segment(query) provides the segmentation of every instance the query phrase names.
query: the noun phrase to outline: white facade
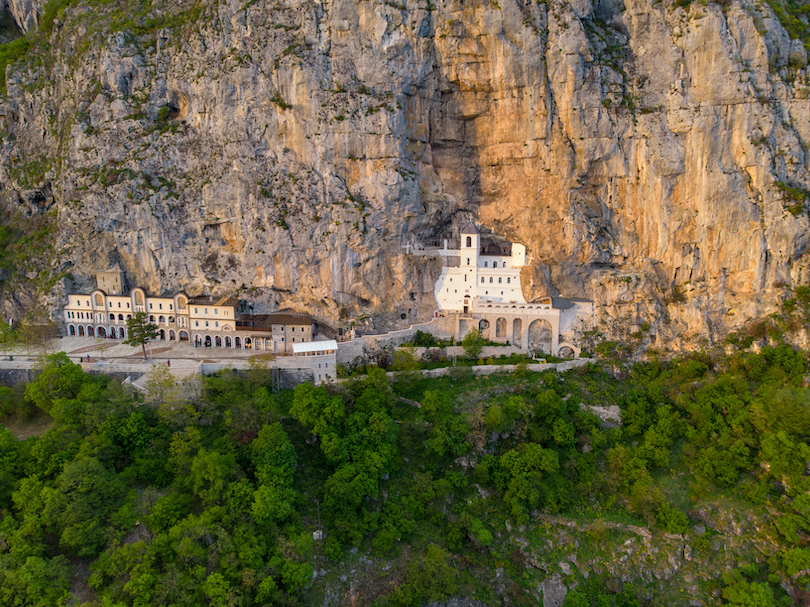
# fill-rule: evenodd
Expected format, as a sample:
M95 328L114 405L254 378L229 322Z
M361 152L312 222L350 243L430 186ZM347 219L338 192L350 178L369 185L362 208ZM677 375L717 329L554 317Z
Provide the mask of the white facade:
M442 272L436 284L434 292L438 307L441 311L471 313L474 298L480 298L499 303L525 303L520 281L520 272L526 261L525 245L513 243L509 255L502 254L497 245L491 245L492 251L482 251L480 234L472 223L461 233L461 247L456 252L458 256L458 265L450 257L452 265L443 267Z
M310 367L313 374L313 384L316 385L333 380L336 376L336 356L338 345L335 340L327 340L304 343L297 343L293 344L294 357L299 358L304 358L310 362Z

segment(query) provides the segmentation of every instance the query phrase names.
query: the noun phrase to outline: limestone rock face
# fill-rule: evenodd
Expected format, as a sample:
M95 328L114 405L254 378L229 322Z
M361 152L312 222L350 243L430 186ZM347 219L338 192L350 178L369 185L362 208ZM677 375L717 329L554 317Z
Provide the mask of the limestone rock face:
M32 31L37 29L39 22L39 18L46 3L41 0L8 0L7 7L14 19L18 27L24 32Z
M186 12L150 33L114 30L115 21L74 4L51 36L50 60L9 68L0 173L4 205L41 212L43 195L58 211L58 268L71 273L66 289L89 287L93 272L119 262L130 282L157 291L243 295L263 309L296 308L330 319L374 317L378 329L426 318L435 308L432 294L440 260L406 254L407 243L440 244L473 218L485 228L527 245L530 262L522 274L526 298L561 294L595 300L595 326L607 336L642 332L645 343L677 349L715 338L774 311L788 288L807 283L810 233L801 193L810 187L807 151L810 141L810 88L803 45L792 40L766 6L746 1L678 8L669 0L438 2L431 0L227 1Z

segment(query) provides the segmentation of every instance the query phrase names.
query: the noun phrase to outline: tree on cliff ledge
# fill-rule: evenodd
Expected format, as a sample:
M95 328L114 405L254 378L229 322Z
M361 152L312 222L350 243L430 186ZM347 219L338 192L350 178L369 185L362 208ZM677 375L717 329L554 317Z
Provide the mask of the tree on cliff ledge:
M147 312L137 312L134 317L126 321L128 338L122 343L134 346L141 345L142 347L145 361L147 358L145 344L159 336L159 326L147 322Z

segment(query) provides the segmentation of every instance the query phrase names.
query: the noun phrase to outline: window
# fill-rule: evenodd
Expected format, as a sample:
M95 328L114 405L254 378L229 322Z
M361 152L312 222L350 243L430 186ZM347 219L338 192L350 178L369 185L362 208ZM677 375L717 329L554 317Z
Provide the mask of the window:
M87 307L90 307L90 301L88 300L86 301Z
M294 343L295 342L295 338L292 338L292 342Z
M280 330L283 332L284 331L284 327L282 326Z
M470 258L467 258L467 265L471 264L470 263Z
M284 342L284 338L282 336L281 341Z
M215 321L215 328L218 328L219 326L219 325L218 321Z
M130 302L127 302L126 304L126 308L129 309L130 307Z
M489 279L489 283L493 283L493 277L490 277Z
M195 327L199 327L199 321L195 321Z
M464 278L465 283L467 280L467 276L465 273Z
M162 307L162 303L159 303L159 308L160 310L164 309Z
M208 315L209 313L208 308L205 308L204 311L205 315Z
M468 236L466 239L466 245L467 247L471 247L472 245L472 241L471 237Z
M209 322L207 321L205 321L205 327L209 327Z
M486 260L484 263L484 267L486 268L488 267L488 263Z
M507 284L510 284L511 282L511 278L507 278Z
M499 262L495 261L493 263L493 268L497 268L498 267L498 263Z
M218 310L216 307L214 310L214 315L218 315Z
M119 301L117 305L120 310L121 307L121 302Z
M173 304L169 304L169 310L173 310Z
M499 284L503 283L502 282L502 277L499 277Z
M150 311L153 307L153 305L150 301L149 306Z
M291 328L292 332L295 332L295 327L293 327Z

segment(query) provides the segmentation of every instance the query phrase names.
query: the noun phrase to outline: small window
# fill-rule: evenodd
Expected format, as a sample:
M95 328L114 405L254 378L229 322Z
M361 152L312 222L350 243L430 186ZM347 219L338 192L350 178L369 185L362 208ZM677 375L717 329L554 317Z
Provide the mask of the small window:
M130 307L130 302L127 302L126 304L126 308L129 309Z
M293 327L291 328L292 332L295 332L295 327Z
M194 309L194 313L197 314L198 314L198 308L195 307Z
M120 300L117 304L119 309L121 308L121 303Z
M507 284L510 284L511 282L511 278L507 278Z
M498 267L498 263L499 262L495 261L493 263L493 268L497 268Z
M195 327L199 327L199 321L195 321Z
M493 277L490 277L489 279L489 283L493 283Z
M467 265L471 264L470 263L470 258L467 258Z
M468 236L466 239L466 245L467 247L471 247L472 245L472 241L471 237Z
M173 310L173 304L170 303L169 306L169 310Z
M467 280L467 276L465 273L464 278L465 283Z
M216 307L214 310L214 315L218 315L218 310Z
M209 314L208 308L205 308L204 310L204 314L207 315Z
M205 321L205 327L209 327L209 321Z
M481 282L482 284L485 283L485 278L483 277L481 277Z
M499 284L503 283L502 282L502 278L500 276L499 278Z
M218 321L215 321L215 327L218 328L219 326L219 325Z
M90 307L90 301L88 300L86 301L87 307Z
M150 311L153 307L153 305L150 301L149 306Z

